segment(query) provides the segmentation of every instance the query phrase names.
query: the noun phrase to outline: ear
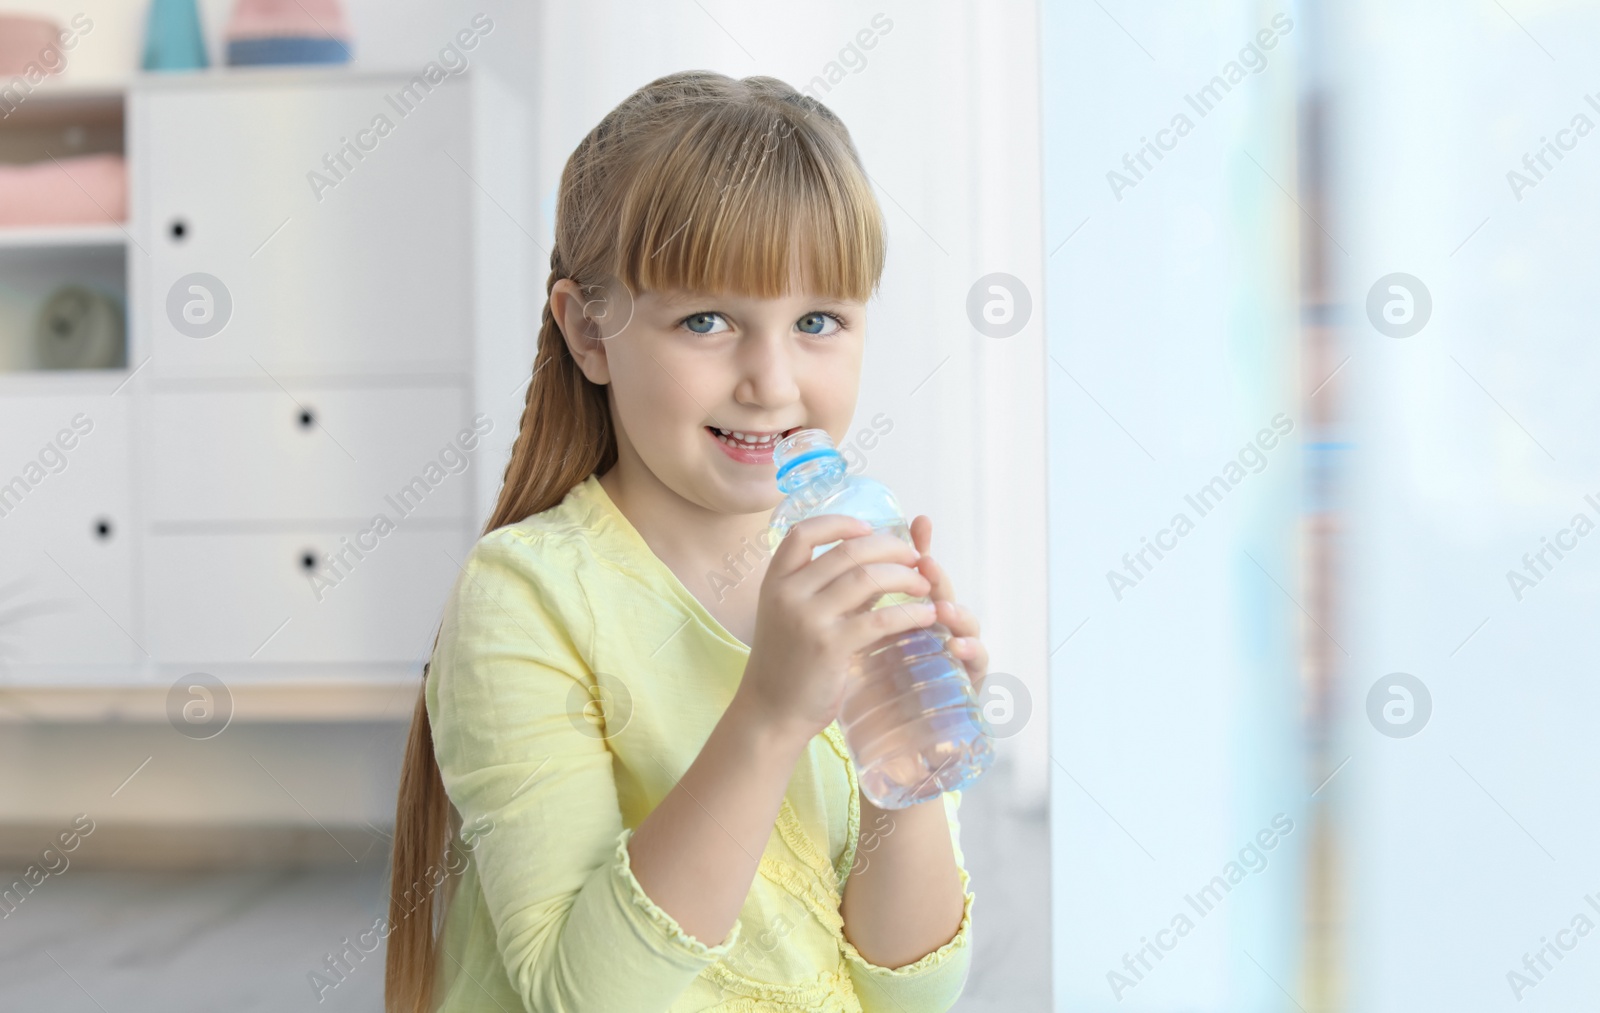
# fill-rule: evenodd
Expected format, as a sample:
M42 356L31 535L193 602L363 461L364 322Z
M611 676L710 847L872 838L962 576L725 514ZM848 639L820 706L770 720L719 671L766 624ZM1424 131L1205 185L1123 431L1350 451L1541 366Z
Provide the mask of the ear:
M555 321L574 359L589 380L598 385L609 384L609 364L600 325L589 313L589 306L592 300L586 297L582 287L572 278L557 280L550 293L550 308Z

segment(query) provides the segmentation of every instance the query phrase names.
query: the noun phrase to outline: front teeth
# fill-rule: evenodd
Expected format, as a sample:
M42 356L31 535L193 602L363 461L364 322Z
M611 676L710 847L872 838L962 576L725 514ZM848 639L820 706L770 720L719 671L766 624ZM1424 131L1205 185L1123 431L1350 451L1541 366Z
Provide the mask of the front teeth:
M781 434L771 434L759 436L738 431L730 431L716 427L712 427L717 436L722 442L729 443L737 442L749 447L759 447L768 445L779 438Z

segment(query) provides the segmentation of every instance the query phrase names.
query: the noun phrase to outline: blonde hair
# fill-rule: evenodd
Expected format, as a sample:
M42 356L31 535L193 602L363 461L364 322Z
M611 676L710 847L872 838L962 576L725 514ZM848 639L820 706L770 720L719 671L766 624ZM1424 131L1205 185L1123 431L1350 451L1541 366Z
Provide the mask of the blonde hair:
M845 125L820 102L769 76L735 79L708 71L687 71L659 78L627 97L582 140L566 163L560 182L547 294L525 407L497 502L483 534L554 507L586 476L607 471L618 459L606 386L591 383L579 369L553 316L548 296L558 280L571 278L586 290L620 280L631 293L676 289L772 297L787 293L794 268L822 295L865 301L878 286L886 253L881 213ZM438 944L447 902L436 904L428 873L441 862L460 822L445 791L437 765L424 692L418 693L400 781L392 864L385 1004L389 1013L425 1013L432 1008Z

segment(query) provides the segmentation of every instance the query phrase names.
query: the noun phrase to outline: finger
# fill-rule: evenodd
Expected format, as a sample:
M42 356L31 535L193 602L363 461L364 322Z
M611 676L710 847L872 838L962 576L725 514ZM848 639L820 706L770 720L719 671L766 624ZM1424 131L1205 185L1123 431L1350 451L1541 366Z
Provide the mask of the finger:
M859 649L890 635L929 625L935 620L932 605L922 603L910 602L892 605L862 613L844 621L839 626L841 639Z
M979 686L988 669L990 655L981 640L975 637L960 637L951 639L946 646L963 663L975 688Z
M794 587L801 594L816 594L842 575L858 567L875 563L893 562L912 569L918 557L916 550L902 539L887 531L879 531L871 534L849 537L825 552L792 578Z
M955 596L953 584L946 571L930 556L924 553L917 562L918 569L928 578L933 589L930 595L935 601L953 600Z
M931 519L924 515L919 515L911 521L910 530L914 546L919 552L926 553L931 543L932 527Z
M861 536L872 530L866 522L842 514L824 514L807 518L794 525L780 543L769 563L769 571L780 577L791 574L811 561L816 548L842 539Z
M891 562L861 564L846 571L815 593L815 602L831 616L840 616L866 608L886 594L899 593L914 597L925 596L929 588L925 577L913 567Z
M939 620L957 637L978 637L981 633L979 619L971 610L949 599L936 599Z

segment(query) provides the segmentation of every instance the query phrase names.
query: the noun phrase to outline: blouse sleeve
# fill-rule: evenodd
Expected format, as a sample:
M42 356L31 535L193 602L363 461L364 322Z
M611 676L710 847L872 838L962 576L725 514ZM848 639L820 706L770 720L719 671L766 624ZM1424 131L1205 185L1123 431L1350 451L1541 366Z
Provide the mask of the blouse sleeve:
M481 837L473 855L506 974L527 1009L546 1011L665 1011L703 969L727 953L739 939L738 921L722 943L711 947L687 934L669 914L653 903L631 871L627 846L633 831L623 827L608 744L584 713L596 681L577 649L592 633L592 619L575 575L575 549L550 538L531 545L524 535L490 533L471 552L448 605L427 687L427 704L443 784L464 825L485 821L493 830Z
M896 968L888 968L871 963L846 938L841 944L853 984L864 1013L942 1013L953 1006L963 991L971 965L971 912L974 896L969 888L970 878L959 842L959 820L957 814L962 792L956 789L942 795L964 899L963 914L955 935L942 946L912 963Z

